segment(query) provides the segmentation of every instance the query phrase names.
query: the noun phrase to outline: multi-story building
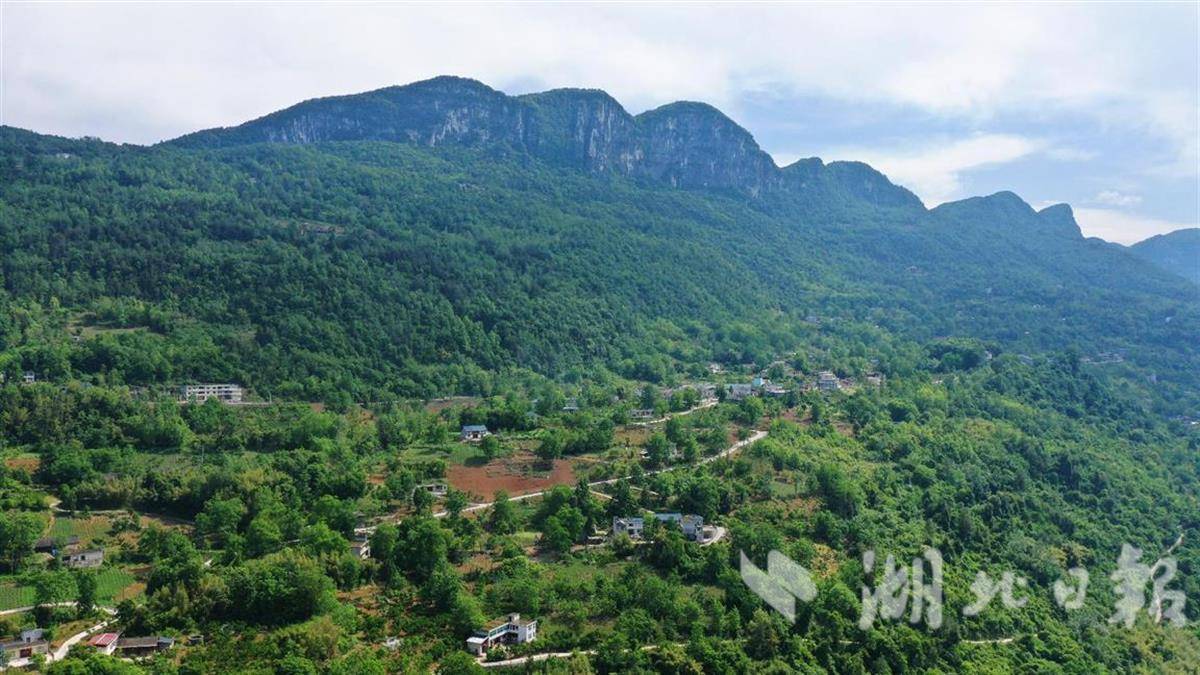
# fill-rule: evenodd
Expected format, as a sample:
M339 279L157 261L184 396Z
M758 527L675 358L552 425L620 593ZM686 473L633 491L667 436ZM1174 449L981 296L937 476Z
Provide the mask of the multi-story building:
M201 404L211 398L215 398L224 403L242 403L244 391L240 385L228 383L221 384L190 384L182 386L179 393L182 401L194 401Z
M497 644L521 644L533 641L537 634L537 620L522 620L520 614L514 613L504 618L495 620L466 639L466 649L479 657L486 654L487 650Z
M627 535L631 539L641 539L644 528L644 519L640 517L614 517L612 521L612 536L623 534Z

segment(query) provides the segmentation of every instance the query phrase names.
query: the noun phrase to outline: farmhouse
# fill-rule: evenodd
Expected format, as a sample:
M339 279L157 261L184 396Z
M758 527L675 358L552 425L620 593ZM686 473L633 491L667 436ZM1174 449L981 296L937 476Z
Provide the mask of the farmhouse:
M751 384L729 384L727 387L728 398L733 401L740 401L753 395L754 389Z
M612 521L612 536L623 534L627 535L631 539L641 539L644 528L644 519L640 517L614 517Z
M101 633L91 637L86 644L99 652L106 655L112 655L116 649L119 637L119 633Z
M159 652L168 650L174 646L174 638L162 636L149 636L147 637L134 637L130 638L122 637L116 641L116 650L122 658L138 658L152 655Z
M65 553L60 560L65 566L73 568L91 568L98 567L104 563L104 553L103 549L89 549Z
M179 393L180 401L194 401L201 404L212 397L223 403L242 403L244 391L240 385L228 383L221 384L189 384L181 387Z
M693 514L667 513L656 513L654 517L661 522L666 523L674 523L678 525L686 538L690 540L697 541L702 540L704 528L704 521L702 516Z
M448 492L448 488L446 484L441 482L432 482L428 483L420 484L419 488L425 490L435 497L445 497Z
M489 431L485 425L463 425L460 432L460 440L467 442L477 442L490 435Z
M818 388L822 391L836 391L840 389L841 385L840 381L834 373L830 371L822 371L818 377Z
M513 613L504 618L492 622L466 639L466 649L477 656L484 655L488 649L497 644L521 644L531 642L536 638L537 630L537 620L522 620L519 614Z
M370 558L371 552L370 544L368 538L364 535L356 535L355 541L350 543L350 552L356 557L363 560Z
M649 420L655 418L655 411L652 409L635 409L630 412L631 419L638 420Z
M44 632L40 629L28 629L21 632L16 639L0 642L0 648L7 660L20 659L27 659L37 654L44 654L48 652L48 642L44 637Z

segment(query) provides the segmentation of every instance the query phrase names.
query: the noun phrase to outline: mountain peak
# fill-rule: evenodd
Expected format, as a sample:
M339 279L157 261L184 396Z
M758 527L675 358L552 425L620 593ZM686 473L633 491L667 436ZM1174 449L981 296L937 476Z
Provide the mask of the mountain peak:
M1082 238L1082 233L1074 217L1072 208L1067 203L1059 203L1044 208L1037 212L1039 220L1045 224L1047 228L1057 233L1074 238Z

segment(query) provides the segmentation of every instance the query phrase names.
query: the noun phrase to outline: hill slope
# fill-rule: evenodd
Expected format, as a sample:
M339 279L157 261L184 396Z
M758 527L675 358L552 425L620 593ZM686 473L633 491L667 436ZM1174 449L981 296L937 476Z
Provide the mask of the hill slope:
M599 365L631 377L656 380L715 360L761 362L802 345L814 329L810 319L865 340L874 326L919 340L956 335L978 336L1011 351L1076 349L1081 355L1121 349L1132 367L1156 374L1163 387L1194 391L1199 364L1193 338L1200 326L1193 287L1125 252L1082 238L1066 205L1037 212L1009 192L926 209L913 196L864 164L804 160L779 170L746 132L710 106L682 102L632 117L603 92L564 90L513 98L467 80L441 79L354 96L310 101L231 129L205 131L151 149L51 138L9 128L0 134L0 239L3 243L4 367L138 384L189 379L235 379L279 395L318 396L344 391L359 400L385 393L415 395L485 391L497 373L528 368L554 377ZM75 342L66 334L90 323L104 329Z
M1156 265L1161 268L1200 284L1200 228L1190 228L1155 236L1132 245L1129 249L1135 255Z

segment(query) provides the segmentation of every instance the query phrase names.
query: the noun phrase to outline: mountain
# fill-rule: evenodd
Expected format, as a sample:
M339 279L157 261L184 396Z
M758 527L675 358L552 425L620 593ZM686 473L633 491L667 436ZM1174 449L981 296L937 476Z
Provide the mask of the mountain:
M632 117L612 96L598 90L562 89L516 97L508 96L476 81L457 77L440 77L429 80L360 94L310 100L235 127L196 132L171 141L170 145L189 148L212 148L261 142L306 144L335 141L393 141L428 147L455 146L495 149L523 153L554 164L599 173L612 173L683 188L725 189L755 196L772 191L804 189L803 182L819 180L846 185L848 190L884 195L875 199L910 208L921 206L915 195L889 182L885 177L862 164L806 165L795 170L779 169L748 132L718 110L704 103L676 102Z
M887 335L923 341L955 336L988 340L992 350L1127 354L1123 368L1157 380L1144 394L1185 406L1195 395L1200 364L1194 340L1200 325L1193 286L1124 251L1082 237L1066 204L1037 211L1010 192L925 209L914 195L865 164L804 159L779 169L748 132L709 105L677 102L633 117L604 92L564 89L513 98L469 79L438 79L356 95L311 100L233 128L201 131L149 148L60 139L4 127L0 132L0 263L0 368L139 385L195 379L243 382L277 396L378 398L492 391L498 379L530 372L558 378L599 369L633 378L664 381L713 361L763 363L836 331L851 342L877 342Z
M1128 248L1133 254L1163 269L1200 284L1200 228L1188 228L1152 237L1132 245Z

